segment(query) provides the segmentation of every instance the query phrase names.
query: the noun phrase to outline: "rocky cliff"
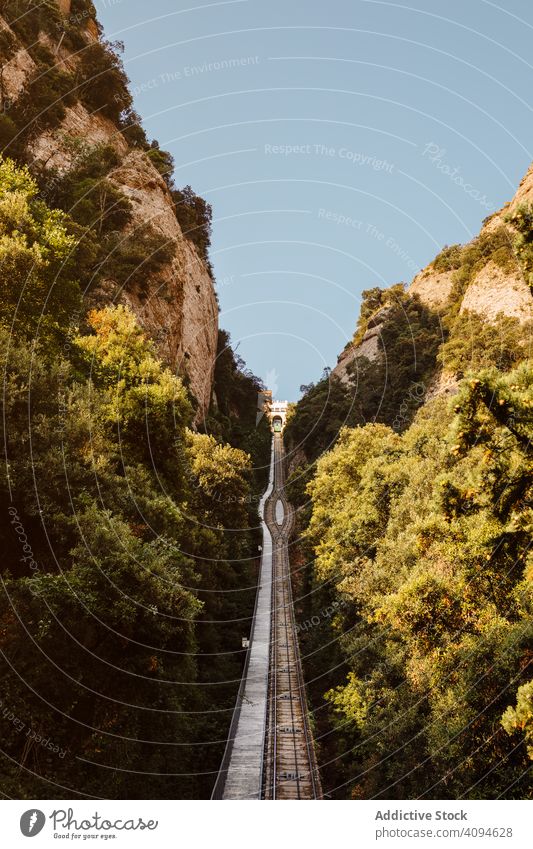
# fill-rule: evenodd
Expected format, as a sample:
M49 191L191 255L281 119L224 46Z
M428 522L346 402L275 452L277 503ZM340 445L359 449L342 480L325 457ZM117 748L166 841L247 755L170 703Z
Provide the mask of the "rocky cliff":
M485 221L478 237L467 245L447 247L425 268L416 275L407 290L408 294L417 296L423 304L443 317L451 310L459 314L474 313L491 323L501 314L518 319L523 325L533 320L533 298L530 280L517 241L519 236L514 216L533 203L533 164L521 182L513 199L500 210ZM380 357L381 348L380 341L388 309L380 307L366 322L355 338L342 352L332 373L344 383L349 381L349 368L357 358L365 357L373 362ZM454 376L448 373L437 373L428 391L428 397L452 391L455 385Z
M522 180L512 200L485 221L477 240L487 240L501 229L506 233L510 252L509 262L503 268L489 256L480 264L462 295L460 310L475 312L490 320L500 312L506 315L515 316L522 321L530 320L533 316L533 299L531 289L524 277L523 271L519 259L514 250L515 232L509 218L521 205L530 205L533 201L533 164ZM438 257L414 278L409 289L410 294L417 294L428 306L438 308L445 306L452 292L455 269L439 270Z
M383 307L378 310L368 321L360 342L354 343L350 343L339 356L338 361L332 372L333 375L340 379L342 383L348 383L350 380L350 375L349 366L353 363L356 358L366 358L372 362L379 358L380 354L380 338L384 322L389 312L388 307Z
M93 3L83 2L71 7L70 0L47 1L44 14L34 26L39 34L36 42L30 29L27 36L14 12L3 11L0 17L0 95L6 120L16 112L28 91L28 86L44 79L54 80L57 72L74 81L62 97L61 110L55 118L55 103L44 116L32 117L33 131L25 136L17 124L14 142L5 146L5 154L10 156L17 142L19 155L34 171L49 172L51 180L60 178L72 168L77 144L111 146L117 153L118 163L106 177L129 201L131 208L130 220L124 227L124 238L135 234L138 228L149 226L165 242L166 258L146 274L141 291L134 285L113 286L102 280L90 297L101 304L113 300L129 304L155 343L162 358L186 378L191 391L198 403L200 416L206 413L211 399L218 330L218 309L211 272L206 258L180 227L170 187L148 154L147 145L132 143L120 121L107 115L111 109L92 109L78 96L80 69L86 51L99 44L99 28L95 20ZM40 61L44 51L54 59L44 70ZM20 141L25 140L22 155Z

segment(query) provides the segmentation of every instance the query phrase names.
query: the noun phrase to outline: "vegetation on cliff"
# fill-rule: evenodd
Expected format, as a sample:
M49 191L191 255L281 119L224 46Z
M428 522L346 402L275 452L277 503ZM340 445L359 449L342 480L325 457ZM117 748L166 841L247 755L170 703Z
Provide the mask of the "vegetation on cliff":
M139 149L164 177L182 231L208 269L211 208L188 187L180 191L172 182L172 158L154 142L149 143L134 110L117 44L93 41L85 29L95 10L88 0L75 0L70 18L62 18L55 2L8 1L1 14L13 30L0 30L0 354L3 378L3 458L1 540L4 551L0 611L2 753L0 767L6 796L25 798L199 798L208 796L222 756L244 659L240 637L248 632L257 581L257 498L265 437L254 433L257 381L231 353L228 381L218 380L219 409L214 406L205 434L198 431L195 403L184 381L170 370L128 307L108 304L123 289L145 296L151 281L174 249L148 224L132 231L132 203L110 177L128 152ZM80 105L114 123L121 144L62 136L60 166L33 156L32 147L48 130L57 130L70 107ZM8 60L24 47L29 77L14 101L6 97L3 74ZM105 281L108 305L89 300L86 296Z
M501 313L491 319L461 308L464 294L478 273L490 263L508 275L529 274L532 231L529 210L522 206L506 220L514 231L501 225L485 231L468 245L446 247L432 264L435 272L452 272L451 296L439 309L430 310L401 287L365 291L354 344L359 346L377 326L378 352L372 361L362 356L353 361L351 382L327 375L315 386L307 387L286 428L287 445L300 460L289 481L290 498L298 505L299 540L292 552L301 646L313 707L325 789L335 798L522 798L528 795L532 753L533 565L531 550L533 503L532 447L533 427L533 370L531 364L532 323ZM454 378L454 397L432 397L428 392L442 368Z
M379 350L381 355L372 360L363 356L356 359L348 368L352 376L350 383L342 383L335 375L325 374L320 382L308 387L292 414L286 428L286 442L293 449L302 448L311 463L324 451L333 445L342 427L360 425L373 421L389 424L399 430L405 428L421 400L435 369L436 359L443 333L439 317L425 306L418 297L410 297L400 285L386 290L375 288L363 292L361 314L353 345L361 340L368 328L369 319L380 314Z
M334 785L356 797L493 798L501 794L521 798L527 790L528 757L524 737L508 708L531 677L532 599L530 543L532 495L530 435L532 430L533 372L524 365L504 376L493 369L465 382L451 412L440 399L421 409L411 427L401 435L380 424L343 431L334 450L320 459L316 476L308 488L313 510L307 534L316 554L314 578L317 585L329 584L342 606L333 624L347 672L346 680L326 692L331 727L329 755L336 761L328 774Z
M52 212L35 198L36 188L28 174L7 161L0 165L0 209L3 323L1 345L4 380L5 462L8 473L2 484L3 593L0 607L4 722L3 785L7 795L29 797L85 795L191 797L207 794L220 758L241 665L240 635L254 602L256 538L251 528L252 470L249 454L191 430L192 408L182 381L160 362L130 310L120 306L90 312L83 333L79 330L79 281L74 276L78 246L67 232L65 214ZM32 733L51 740L62 756L39 745ZM199 750L204 769L196 769Z

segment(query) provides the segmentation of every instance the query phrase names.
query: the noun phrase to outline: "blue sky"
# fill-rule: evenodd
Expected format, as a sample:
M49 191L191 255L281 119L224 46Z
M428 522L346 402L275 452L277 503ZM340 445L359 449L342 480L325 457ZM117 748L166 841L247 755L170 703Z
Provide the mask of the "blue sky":
M212 204L214 212L212 254L221 307L220 320L250 368L272 384L279 399L297 400L300 385L319 379L324 366L332 366L355 328L362 289L409 281L445 244L468 241L478 230L483 219L512 196L531 159L533 78L529 60L533 35L533 10L528 0L505 0L505 6L483 0L402 3L371 0L306 0L234 0L208 3L189 0L98 0L95 4L108 38L125 42L125 65L145 128L176 159L176 184L189 184Z

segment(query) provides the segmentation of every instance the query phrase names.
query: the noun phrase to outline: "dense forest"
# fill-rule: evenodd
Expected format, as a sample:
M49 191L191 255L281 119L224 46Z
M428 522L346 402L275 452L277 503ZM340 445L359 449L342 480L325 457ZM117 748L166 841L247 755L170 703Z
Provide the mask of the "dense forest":
M430 309L402 286L365 291L353 347L360 345L369 326L380 320L379 353L372 358L355 356L348 368L348 380L326 373L318 384L307 387L292 413L285 435L291 461L290 496L298 508L298 531L292 550L293 579L296 586L301 647L311 699L324 787L331 798L523 798L530 793L533 730L532 465L533 408L532 325L502 311L490 320L459 307L470 280L489 260L503 269L517 268L529 279L533 236L531 212L523 207L509 219L510 236L497 229L464 247L446 248L431 265L431 274L452 271L450 294L441 308ZM453 391L430 392L444 368Z
M2 3L1 57L0 172L0 350L3 385L3 466L0 521L2 547L0 629L2 751L0 757L3 796L18 798L208 798L221 760L244 659L240 637L248 633L257 580L257 500L264 484L271 443L267 423L255 428L258 381L233 352L228 334L219 330L210 410L201 416L185 370L171 368L121 293L133 292L141 305L153 297L154 281L176 248L149 224L132 230L132 202L109 176L132 151L138 151L163 178L178 223L196 261L209 272L210 207L188 187L177 189L172 180L172 158L144 133L132 105L118 46L94 39L85 27L94 14L93 3L75 0L69 20L61 18L56 2ZM60 138L66 159L59 168L36 157L32 146L49 130L60 126L67 109L77 105L104 114L112 139ZM18 97L7 102L5 88L11 59L22 53L31 72ZM51 46L59 34L65 57L61 69ZM167 294L168 312L182 307Z

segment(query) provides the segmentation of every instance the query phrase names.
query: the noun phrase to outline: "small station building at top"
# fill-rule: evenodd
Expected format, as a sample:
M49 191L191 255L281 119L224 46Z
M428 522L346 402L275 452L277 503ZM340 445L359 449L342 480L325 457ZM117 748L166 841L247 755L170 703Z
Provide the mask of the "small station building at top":
M260 404L259 408L261 412L267 415L270 421L271 429L274 432L282 432L285 426L287 415L288 405L288 401L284 401L272 400L272 390L264 390L260 395Z

